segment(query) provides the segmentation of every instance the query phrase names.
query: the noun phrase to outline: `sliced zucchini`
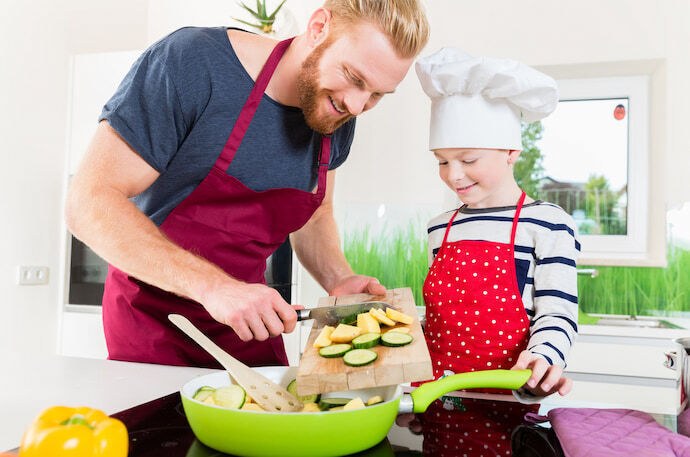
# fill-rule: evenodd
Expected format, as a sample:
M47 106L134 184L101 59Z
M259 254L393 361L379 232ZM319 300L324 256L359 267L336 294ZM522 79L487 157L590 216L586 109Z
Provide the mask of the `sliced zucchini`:
M363 366L373 362L377 359L378 355L377 353L369 349L355 349L348 352L344 355L343 360L345 364L354 367Z
M201 391L196 394L195 394L193 398L198 401L204 402L207 398L212 396L214 392L212 391Z
M286 390L299 399L303 404L312 403L318 403L320 395L316 394L304 396L299 396L297 393L296 380L294 380L289 383Z
M318 403L319 408L322 410L328 410L334 407L340 407L345 405L352 400L349 398L342 398L335 397L331 398L322 398Z
M203 401L214 393L215 389L209 386L203 386L198 389L197 390L193 396L193 399L203 402Z
M406 345L411 343L414 339L408 334L397 332L391 331L382 335L381 340L381 344L385 346L393 347L397 347Z
M355 349L367 349L373 347L377 345L380 339L380 333L366 333L353 339L352 343Z
M341 357L353 348L351 345L344 343L342 344L335 344L321 348L318 353L323 357L328 358L334 358Z
M244 389L238 385L230 385L216 389L212 396L216 405L228 408L240 409L245 404L246 396Z

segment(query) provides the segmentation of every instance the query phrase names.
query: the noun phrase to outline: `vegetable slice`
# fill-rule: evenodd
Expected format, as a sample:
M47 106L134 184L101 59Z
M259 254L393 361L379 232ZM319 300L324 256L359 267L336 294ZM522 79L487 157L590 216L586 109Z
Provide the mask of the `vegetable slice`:
M296 380L292 380L288 385L286 389L289 392L299 399L303 404L312 403L318 403L320 394L315 394L304 396L299 396L297 393Z
M355 349L367 349L373 347L377 345L380 339L380 333L366 333L353 339L352 343Z
M228 408L232 408L239 409L244 405L246 397L244 389L238 385L230 385L216 389L213 395L213 399L216 405Z
M318 403L319 408L322 410L326 410L330 409L334 407L343 406L352 400L349 398L344 398L335 397L331 398L322 398Z
M381 344L385 346L393 347L397 347L406 345L411 343L413 339L410 335L404 333L391 331L386 333L382 335L381 340Z
M369 406L379 403L383 402L383 400L382 396L378 395L372 397L367 400L366 405Z
M328 358L336 358L342 356L352 349L352 346L348 344L335 344L328 346L324 347L319 350L319 354L323 357Z
M373 362L377 359L378 355L377 353L368 349L355 349L346 353L343 359L345 364L354 367L366 365Z
M203 402L203 401L214 393L215 389L209 386L203 386L198 389L197 390L193 396L193 399Z

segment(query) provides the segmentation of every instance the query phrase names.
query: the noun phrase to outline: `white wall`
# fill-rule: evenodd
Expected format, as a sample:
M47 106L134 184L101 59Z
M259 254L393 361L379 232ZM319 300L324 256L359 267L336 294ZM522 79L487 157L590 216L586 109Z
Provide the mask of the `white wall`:
M0 170L0 209L4 217L0 232L0 349L21 344L34 351L53 351L58 293L61 206L66 117L68 55L76 53L139 49L182 25L226 25L236 10L235 2L223 0L125 0L110 3L102 0L32 1L0 0L0 54L4 72L0 72L0 149L4 163ZM611 74L632 70L651 75L653 104L651 187L661 204L651 210L650 219L662 223L665 206L690 200L690 188L684 175L690 167L690 86L685 82L690 71L690 10L687 1L609 0L584 0L574 3L533 0L513 1L427 0L433 36L424 56L444 45L456 45L472 53L511 57L553 72ZM338 173L337 212L347 204L371 201L371 194L381 200L442 207L453 199L435 179L436 168L426 148L428 104L412 71L393 96L387 97L380 106L360 119L351 157ZM15 269L18 264L48 265L52 274L48 286L15 286ZM288 0L300 30L310 12L321 4L320 0ZM301 298L305 304L320 293L317 288Z
M0 60L3 66L0 75L0 155L2 162L0 169L0 208L3 221L0 226L0 350L22 347L29 352L55 352L61 240L59 236L62 214L63 173L66 139L69 56L73 54L142 48L145 44L147 12L147 2L139 0L123 0L116 2L101 0L71 0L63 2L48 0L1 0L0 6ZM17 286L15 268L20 265L47 265L50 269L49 284L37 286Z
M651 127L650 196L654 204L650 205L648 217L651 225L651 249L656 257L649 263L664 264L665 213L668 207L690 200L690 186L684 176L690 168L690 129L686 128L690 117L690 86L686 83L690 68L690 5L684 0L653 2L645 0L586 0L575 2L554 2L550 0L496 0L479 2L472 0L427 0L428 15L432 26L431 40L421 56L429 55L443 46L456 46L472 54L509 57L540 68L556 77L610 76L620 74L648 74L651 80ZM422 93L415 74L412 70L393 96L388 97L377 108L363 116L359 122L351 156L339 172L335 201L339 208L360 201L400 202L415 204L427 201L429 206L444 205L450 210L451 192L435 185L427 177L436 175L436 164L426 147L429 102Z

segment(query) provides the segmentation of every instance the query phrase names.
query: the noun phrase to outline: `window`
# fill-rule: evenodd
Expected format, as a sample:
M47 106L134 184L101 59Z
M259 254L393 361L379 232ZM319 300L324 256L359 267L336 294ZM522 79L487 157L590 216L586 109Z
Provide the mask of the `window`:
M573 216L580 232L582 245L581 264L614 264L619 261L643 260L647 258L648 244L648 226L646 217L648 210L648 77L644 76L558 80L561 101L555 112L542 121L541 139L536 142L542 156L542 170L536 197L558 204Z

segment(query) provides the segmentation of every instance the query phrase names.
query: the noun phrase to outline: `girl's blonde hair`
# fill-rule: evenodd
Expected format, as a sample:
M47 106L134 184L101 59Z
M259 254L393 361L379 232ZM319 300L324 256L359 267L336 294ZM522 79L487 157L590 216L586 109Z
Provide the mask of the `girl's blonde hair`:
M360 21L367 21L377 26L390 40L399 55L405 58L412 58L419 54L426 44L429 36L429 25L422 5L420 0L326 0L324 6L333 15L335 28L338 32L342 32L344 26L355 24Z

